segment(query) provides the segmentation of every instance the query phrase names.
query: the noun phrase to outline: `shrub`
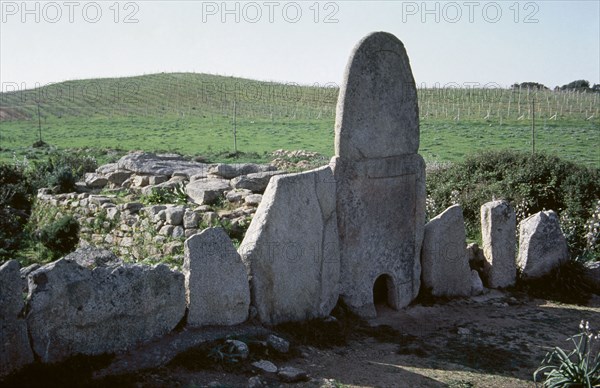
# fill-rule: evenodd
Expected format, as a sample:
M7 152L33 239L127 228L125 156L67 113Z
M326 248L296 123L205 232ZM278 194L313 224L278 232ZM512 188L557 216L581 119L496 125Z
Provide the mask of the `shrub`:
M142 195L139 201L146 205L165 204L174 204L183 205L187 203L187 195L184 189L182 184L178 184L178 185L172 188L152 188L150 193L146 195Z
M517 287L532 296L540 298L553 300L565 303L571 303L586 305L589 299L596 291L595 284L588 278L588 270L582 262L577 260L568 260L552 270L547 274L539 278L529 279L523 279L519 278L517 282Z
M58 187L58 192L62 193L73 192L75 189L75 184L76 180L70 167L66 166L60 166L49 176L47 181L49 187Z
M85 173L95 171L97 164L94 158L84 155L83 156L76 153L69 153L55 152L46 160L33 162L28 170L27 176L33 187L37 188L58 186L60 192L66 192L73 191L75 182L83 178Z
M14 257L11 257L20 246L23 238L23 230L31 212L32 200L32 188L29 184L24 175L22 166L2 164L0 167L0 263Z
M600 351L594 352L594 341L599 340L599 334L594 334L590 328L588 322L582 320L579 327L580 333L568 339L575 345L573 350L567 354L563 349L557 346L552 351L547 353L540 366L534 373L533 378L536 382L539 374L543 377L543 386L549 388L572 387L592 388L600 385Z
M561 214L565 211L574 226L573 233L567 235L572 255L577 256L581 255L587 245L585 225L592 216L596 202L600 197L600 170L579 165L542 153L532 155L524 152L504 151L485 151L466 158L464 162L458 163L428 171L427 177L428 207L428 215L435 215L454 203L458 203L462 206L468 235L472 238L478 235L480 228L480 205L495 198L509 200L517 212L518 222L524 218L539 211L552 209Z
M73 251L76 247L79 241L78 233L79 231L79 225L76 219L71 215L65 215L59 219L43 227L39 231L39 240L52 254L52 258L56 259Z

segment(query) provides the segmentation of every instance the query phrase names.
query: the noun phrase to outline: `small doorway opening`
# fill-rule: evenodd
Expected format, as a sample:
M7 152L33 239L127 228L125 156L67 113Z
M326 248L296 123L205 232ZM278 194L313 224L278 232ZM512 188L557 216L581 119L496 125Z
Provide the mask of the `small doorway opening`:
M393 283L392 279L389 275L383 274L376 279L373 288L373 302L376 307L393 307Z

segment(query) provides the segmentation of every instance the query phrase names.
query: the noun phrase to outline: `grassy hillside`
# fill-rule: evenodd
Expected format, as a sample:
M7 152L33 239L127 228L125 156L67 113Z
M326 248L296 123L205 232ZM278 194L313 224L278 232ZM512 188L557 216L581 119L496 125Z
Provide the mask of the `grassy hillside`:
M59 148L89 148L92 154L107 148L124 150L172 151L190 155L204 155L218 160L221 153L234 150L233 131L235 117L238 150L247 153L250 159L265 160L274 149L305 149L331 156L333 152L335 109L338 92L337 88L305 87L202 74L166 73L127 78L70 81L31 90L0 94L0 161L33 153L30 147L38 138L38 105L40 114L43 141ZM535 112L536 150L554 153L564 158L600 168L600 95L561 92L493 89L421 89L419 95L421 122L421 153L427 160L456 161L477 150L507 148L517 150L531 150L531 112Z

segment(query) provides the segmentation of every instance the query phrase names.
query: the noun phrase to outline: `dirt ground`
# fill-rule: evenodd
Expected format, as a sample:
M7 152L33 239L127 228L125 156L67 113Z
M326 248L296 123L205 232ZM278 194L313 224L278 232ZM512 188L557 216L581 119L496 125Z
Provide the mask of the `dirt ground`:
M296 349L299 356L276 364L280 366L291 366L307 371L311 381L288 385L299 387L514 387L534 387L532 375L549 348L557 345L568 346L567 337L577 333L581 319L588 320L593 328L600 329L600 297L596 296L585 306L570 305L529 298L525 295L493 292L483 296L428 305L414 305L399 312L379 305L377 318L367 322L371 326L380 327L381 335L366 335L349 341L347 345L321 349L313 346L299 345ZM239 387L246 386L253 373L246 370L240 372L194 371L181 368L163 368L139 382L143 385L161 384L188 386L226 386ZM261 374L267 386L286 386L265 374Z
M208 366L192 353L184 362L172 362L166 366L131 374L125 377L96 381L98 386L174 387L247 387L250 378L259 375L265 387L461 387L535 387L531 376L550 347L558 345L570 348L566 338L577 333L580 320L588 320L594 329L600 329L600 296L594 296L586 306L564 304L531 298L523 294L494 291L475 298L413 305L401 311L394 311L385 306L378 306L378 317L362 324L360 332L350 336L344 345L328 346L327 343L336 342L336 333L321 333L324 346L319 346L319 336L305 342L291 335L289 331L274 329L275 333L290 340L291 350L285 357L274 355L270 358L278 367L291 366L306 371L311 379L293 384L284 383L273 374L260 373L247 362L233 365Z

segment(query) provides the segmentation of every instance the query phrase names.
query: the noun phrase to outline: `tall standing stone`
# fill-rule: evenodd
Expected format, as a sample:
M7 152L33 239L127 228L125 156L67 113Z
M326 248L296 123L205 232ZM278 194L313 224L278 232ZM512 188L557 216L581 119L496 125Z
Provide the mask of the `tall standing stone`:
M471 272L466 247L466 235L462 210L459 205L453 205L431 220L425 226L425 230L422 253L422 270L423 286L431 291L434 296L469 296L471 292Z
M185 278L186 290L188 305L188 314L187 323L191 326L218 325L232 325L241 323L247 319L249 309L250 297L248 280L246 269L231 240L222 228L209 228L198 234L193 236L186 240L184 249L185 253L183 271Z
M359 42L352 53L347 66L338 101L335 129L335 156L332 161L337 188L337 212L340 241L341 267L340 291L345 301L352 310L365 317L374 316L373 288L376 281L382 274L386 276L388 304L397 309L407 305L417 296L420 285L420 255L425 219L425 168L423 159L417 154L419 145L419 125L416 89L408 58L402 42L389 33L377 32L369 35Z
M259 319L264 323L270 325L288 321L296 321L327 316L335 306L338 299L339 283L339 246L335 200L335 184L331 170L328 166L297 174L276 175L271 179L239 250L241 256L250 271L252 304L257 310Z
M515 283L516 277L516 263L515 259L516 241L516 214L507 201L493 201L484 204L481 208L481 223L483 250L486 261L484 267L484 272L486 276L488 286L492 288L501 288L511 286Z
M34 360L28 337L26 322L21 316L24 306L22 291L22 284L20 276L19 265L17 261L11 260L0 267L0 377L4 376L30 363Z
M568 245L560 227L558 216L553 210L539 212L520 222L519 251L517 261L517 265L520 270L523 277L528 278L535 278L540 277L548 273L553 269L569 259Z

